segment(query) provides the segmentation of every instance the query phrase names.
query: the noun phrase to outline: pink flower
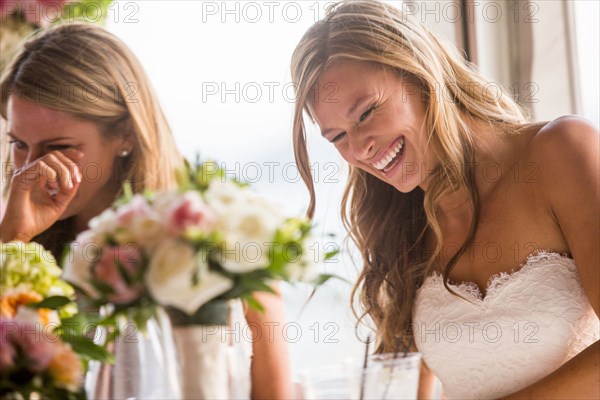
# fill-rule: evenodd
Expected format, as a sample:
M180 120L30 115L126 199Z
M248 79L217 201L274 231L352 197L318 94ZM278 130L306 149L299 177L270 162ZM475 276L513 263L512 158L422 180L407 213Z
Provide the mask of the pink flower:
M114 247L106 247L102 250L102 254L99 261L94 267L93 274L93 278L100 283L110 286L113 291L107 295L107 300L116 304L126 304L132 302L142 295L144 288L141 275L142 261L141 255L138 247L132 243L131 244ZM121 273L127 274L131 283L129 285ZM122 267L123 271L118 267Z
M20 349L25 359L28 370L32 372L37 373L45 371L53 357L55 352L55 345L59 339L55 336L39 329L36 324L12 319L0 319L0 344L2 356L0 358L0 370L4 371L14 366L17 349Z
M151 208L144 197L140 195L135 195L129 203L119 208L116 212L118 224L123 227L128 227L133 221L137 217L146 215L151 212Z
M0 374L12 368L14 365L16 353L13 343L10 339L9 334L13 329L16 329L16 326L14 322L10 322L10 320L0 318Z
M0 374L11 369L14 365L16 354L14 347L10 342L4 342L4 341L0 343Z
M20 346L23 350L25 356L28 361L28 369L37 373L45 371L53 358L56 350L56 345L60 339L46 331L39 331L34 324L19 322L21 328L20 333Z
M175 235L179 235L185 233L188 229L196 231L209 232L213 227L215 223L215 218L211 210L204 202L197 192L191 191L185 193L179 197L167 214L167 228L169 232Z
M23 366L26 370L35 374L49 371L55 385L72 391L77 391L81 385L83 378L83 367L79 358L73 351L70 346L64 343L55 335L45 330L40 330L35 324L15 319L0 319L0 374L9 373L18 365ZM18 354L22 360L16 360Z
M0 18L11 14L19 8L25 17L26 21L44 27L50 25L52 22L61 17L63 7L66 0L0 0Z
M17 1L12 0L0 0L0 18L2 18L9 15L13 13L17 7Z

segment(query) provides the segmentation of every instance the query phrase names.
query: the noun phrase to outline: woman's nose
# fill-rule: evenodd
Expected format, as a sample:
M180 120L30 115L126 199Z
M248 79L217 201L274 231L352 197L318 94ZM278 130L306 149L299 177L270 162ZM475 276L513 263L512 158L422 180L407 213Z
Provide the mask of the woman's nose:
M365 132L352 132L348 134L350 147L353 157L358 160L365 161L371 159L375 154L375 142L372 136Z
M33 148L31 149L30 149L27 155L27 157L25 161L28 164L40 158L44 155L44 153L41 149L37 149Z

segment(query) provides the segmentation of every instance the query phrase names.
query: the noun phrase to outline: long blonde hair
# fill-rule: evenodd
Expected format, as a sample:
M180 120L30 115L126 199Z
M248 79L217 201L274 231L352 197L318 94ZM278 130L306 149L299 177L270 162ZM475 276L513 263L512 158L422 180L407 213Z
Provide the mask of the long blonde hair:
M146 189L159 190L175 186L175 170L182 166L182 158L177 149L169 126L147 77L140 63L122 41L101 27L82 23L70 23L56 26L39 32L25 42L4 73L0 81L0 113L5 120L9 95L17 96L45 107L69 113L77 117L96 123L107 138L121 134L133 135L136 140L130 156L123 158L119 156L114 169L118 179L131 181L134 192L141 192ZM45 232L39 241L58 252L62 243L52 243L57 235L63 235L68 222L60 221ZM3 171L7 184L4 189L3 198L10 189L11 159L7 152L3 155L4 165ZM74 232L67 232L70 237Z
M418 85L425 103L425 120L430 148L438 160L444 160L432 173L431 184L425 193L419 187L409 193L403 193L368 173L351 166L348 181L342 201L342 218L349 235L363 255L363 269L353 291L353 298L359 293L363 309L358 322L368 315L373 320L378 332L378 352L405 350L412 345L412 310L416 291L441 254L442 233L436 215L437 205L441 197L462 187L467 189L474 214L467 239L443 269L444 285L452 292L448 285L449 272L472 240L477 228L480 205L474 178L474 145L477 139L467 123L468 118L500 127L506 132L515 131L525 120L524 113L505 91L490 92L489 83L452 47L445 45L424 26L409 19L393 6L379 1L368 0L347 0L332 5L325 18L312 26L298 44L292 57L291 70L296 89L296 99L293 134L296 161L301 175L310 193L309 216L314 216L315 194L306 144L304 113L310 115L309 103L312 90L323 72L335 62L344 61L370 62L392 70L405 79ZM430 228L436 239L435 251L428 258L423 252L424 235Z

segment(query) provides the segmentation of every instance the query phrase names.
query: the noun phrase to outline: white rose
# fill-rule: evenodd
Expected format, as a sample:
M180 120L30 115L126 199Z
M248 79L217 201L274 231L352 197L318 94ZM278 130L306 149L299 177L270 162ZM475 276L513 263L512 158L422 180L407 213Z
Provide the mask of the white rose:
M177 202L180 197L180 193L177 191L170 191L168 192L163 192L157 193L152 202L152 208L154 212L158 215L159 220L166 222L169 211L174 203Z
M40 324L41 322L40 317L37 311L31 308L23 306L19 306L16 311L14 318L14 320L36 326L38 328L40 328Z
M158 215L149 214L151 215L139 216L133 219L130 229L130 233L134 237L134 241L145 249L151 254L158 244L165 236L165 232L163 224Z
M52 332L61 322L57 312L54 310L49 310L49 312L45 313L45 321L43 321L43 326L40 316L36 310L25 306L19 306L13 318L16 321L27 323L35 326L38 330L48 331Z
M270 260L275 232L282 224L283 218L279 211L263 199L259 197L248 198L244 204L230 210L228 214L222 216L222 227L226 245L221 262L223 268L232 273L244 273L259 269L268 267Z
M92 297L97 297L98 293L90 283L91 277L91 266L99 257L103 243L100 237L91 231L85 231L77 237L75 241L70 244L70 250L62 272L62 279L75 285L83 290Z
M151 258L148 272L146 278L147 287L155 300L162 305L170 305L189 314L196 312L199 307L229 290L233 287L233 282L229 279L218 273L210 271L205 260L196 256L192 247L180 241L171 239L162 242L157 248ZM195 271L198 271L199 282L194 287L192 279Z
M118 222L116 213L110 208L104 211L99 215L91 219L89 223L89 228L95 232L99 234L109 234L113 233L118 226Z
M207 204L220 215L226 215L231 209L235 209L243 206L246 201L251 198L253 194L248 190L232 182L214 180L204 194Z
M150 253L165 236L165 230L159 215L155 213L149 213L144 215L137 215L131 218L131 220L127 226L119 226L114 232L112 236L116 242L122 244L135 243L143 248Z

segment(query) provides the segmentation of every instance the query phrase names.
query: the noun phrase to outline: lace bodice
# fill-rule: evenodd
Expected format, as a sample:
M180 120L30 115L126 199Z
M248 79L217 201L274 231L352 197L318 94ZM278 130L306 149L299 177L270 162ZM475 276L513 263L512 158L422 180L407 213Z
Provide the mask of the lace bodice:
M443 278L438 274L429 276L418 290L413 313L413 328L417 346L428 366L442 382L445 394L448 398L479 399L497 398L517 391L534 383L552 372L599 338L600 323L584 292L574 259L552 252L542 251L529 256L521 268L514 273L502 273L491 278L484 298L475 282L468 282L449 286L468 301L450 294L443 285Z

